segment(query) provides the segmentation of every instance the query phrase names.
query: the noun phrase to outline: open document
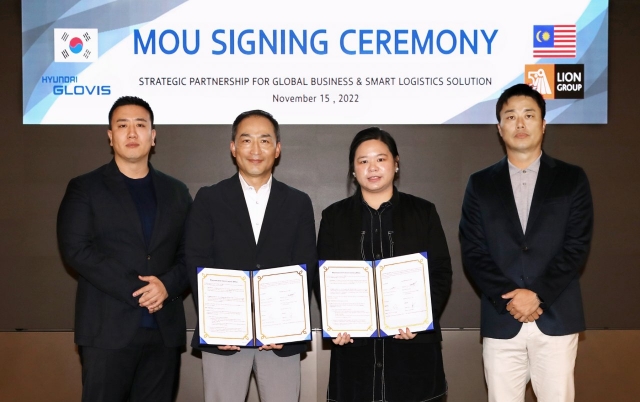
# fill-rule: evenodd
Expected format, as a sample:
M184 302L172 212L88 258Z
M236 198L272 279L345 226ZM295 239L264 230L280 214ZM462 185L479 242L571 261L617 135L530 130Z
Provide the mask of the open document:
M311 336L306 265L297 265L252 271L246 271L212 268L198 268L198 293L200 344L255 346L310 340Z
M428 269L427 253L424 252L374 261L344 261L332 260L320 261L321 310L323 325L323 337L335 337L340 333L347 333L352 337L384 337L398 334L400 329L416 332L433 329L433 319Z

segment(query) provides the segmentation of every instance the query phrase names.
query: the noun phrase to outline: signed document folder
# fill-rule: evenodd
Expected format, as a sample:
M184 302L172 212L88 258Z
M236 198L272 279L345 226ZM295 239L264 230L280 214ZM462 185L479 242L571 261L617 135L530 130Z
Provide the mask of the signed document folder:
M429 280L427 252L413 254L374 261L344 261L332 260L320 261L321 310L323 327L323 337L332 338L345 331L352 337L383 337L397 335L400 329L416 332L433 329L433 318Z
M257 346L311 340L306 264L291 266L250 271L209 268L198 268L198 295L200 343L215 345Z

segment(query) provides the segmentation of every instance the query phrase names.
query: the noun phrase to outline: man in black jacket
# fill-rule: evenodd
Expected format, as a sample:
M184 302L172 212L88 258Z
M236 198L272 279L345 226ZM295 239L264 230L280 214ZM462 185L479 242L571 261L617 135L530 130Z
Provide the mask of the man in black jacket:
M156 138L151 107L139 97L120 97L110 109L108 134L114 157L112 161L91 172L71 180L59 209L57 227L59 247L64 261L79 274L76 299L75 338L82 362L83 402L172 401L175 390L181 348L185 343L185 320L181 295L189 285L183 261L184 248L183 227L192 200L187 188L183 183L154 169L149 163L149 156Z
M496 105L499 132L508 154L498 163L471 175L465 194L460 225L460 236L464 268L481 292L481 334L483 338L483 358L490 401L524 401L525 387L530 378L539 402L556 401L569 402L574 400L574 369L579 332L585 329L579 278L587 257L592 233L593 209L589 184L585 173L581 168L552 158L541 150L545 129L545 101L539 93L525 84L518 84L504 91Z
M317 269L314 214L310 198L304 193L276 180L272 175L273 166L280 153L281 147L278 122L268 113L257 109L240 114L233 123L230 149L238 168L238 174L211 186L199 190L188 218L186 232L186 248L187 264L194 297L198 300L196 276L197 267L245 270L265 269L306 263L309 284L313 283ZM256 349L225 345L220 346L200 345L199 329L195 330L192 346L203 351L202 358L206 402L243 402L247 394L251 372L254 372L261 399L267 401L298 402L301 379L300 354L306 350L306 343L270 344Z

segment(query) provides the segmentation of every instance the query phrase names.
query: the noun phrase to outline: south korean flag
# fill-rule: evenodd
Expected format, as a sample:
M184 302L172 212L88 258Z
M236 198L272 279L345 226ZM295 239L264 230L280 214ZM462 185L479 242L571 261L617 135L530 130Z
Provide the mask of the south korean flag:
M98 59L98 29L54 29L54 51L55 55L54 62L92 62Z

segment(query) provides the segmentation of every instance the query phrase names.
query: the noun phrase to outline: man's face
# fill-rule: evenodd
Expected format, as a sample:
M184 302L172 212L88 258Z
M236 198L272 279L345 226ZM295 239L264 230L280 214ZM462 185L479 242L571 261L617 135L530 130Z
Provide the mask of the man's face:
M542 118L541 110L536 102L533 98L525 96L513 96L504 104L500 113L500 122L497 127L500 134L507 148L507 152L526 153L540 153L541 149L546 123Z
M156 131L151 127L150 114L145 108L135 105L124 105L116 108L112 116L111 127L108 131L110 143L113 149L116 161L124 161L132 163L143 161L147 161L151 148L155 143Z
M230 143L230 150L243 177L249 184L259 183L265 184L271 174L275 159L279 157L281 146L277 139L273 124L266 118L262 116L249 116L240 122L237 128L235 140Z

